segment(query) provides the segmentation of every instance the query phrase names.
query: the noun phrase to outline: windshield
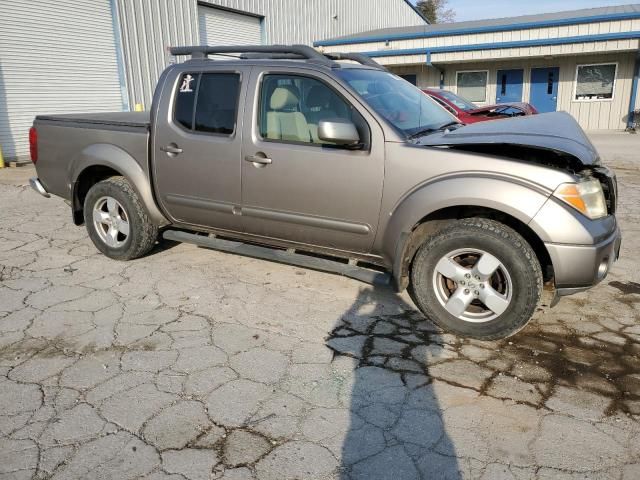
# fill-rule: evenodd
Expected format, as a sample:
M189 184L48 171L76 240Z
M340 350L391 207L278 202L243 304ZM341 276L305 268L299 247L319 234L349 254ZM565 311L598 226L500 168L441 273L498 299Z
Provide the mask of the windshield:
M460 109L464 111L468 111L473 110L478 108L475 104L468 100L464 98L449 91L441 90L437 92L441 97L448 101Z
M457 122L454 117L419 89L397 76L388 72L377 70L353 69L342 69L335 72L372 108L408 137L420 133L438 129Z

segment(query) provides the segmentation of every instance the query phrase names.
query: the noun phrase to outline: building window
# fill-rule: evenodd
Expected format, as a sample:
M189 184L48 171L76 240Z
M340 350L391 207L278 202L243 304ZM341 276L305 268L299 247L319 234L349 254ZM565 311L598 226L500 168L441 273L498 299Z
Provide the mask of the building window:
M417 85L417 75L415 74L402 74L398 76L415 86Z
M611 64L604 64L582 65L577 65L576 81L575 100L581 101L596 100L609 100L613 98L614 88L617 68L617 64L613 63Z
M487 87L488 71L466 71L462 72L457 72L457 94L473 102L485 102L487 98Z

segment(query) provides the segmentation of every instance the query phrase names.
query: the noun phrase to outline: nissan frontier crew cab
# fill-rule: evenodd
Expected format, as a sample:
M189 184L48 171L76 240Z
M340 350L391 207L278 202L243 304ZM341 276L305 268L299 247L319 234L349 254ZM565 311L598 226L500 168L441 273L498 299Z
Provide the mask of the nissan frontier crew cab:
M480 339L506 338L526 326L540 300L544 283L555 290L554 299L587 289L603 280L618 255L621 237L615 216L617 189L614 173L602 165L597 152L573 117L561 112L461 126L453 116L418 89L360 54L323 54L307 46L177 47L171 53L192 58L169 66L160 77L150 113L120 113L37 116L30 132L31 149L38 176L30 183L42 195L58 195L70 202L75 224L85 224L94 246L111 259L126 260L144 256L160 236L225 251L336 272L376 284L392 281L398 292L407 288L414 302L427 318L453 333Z

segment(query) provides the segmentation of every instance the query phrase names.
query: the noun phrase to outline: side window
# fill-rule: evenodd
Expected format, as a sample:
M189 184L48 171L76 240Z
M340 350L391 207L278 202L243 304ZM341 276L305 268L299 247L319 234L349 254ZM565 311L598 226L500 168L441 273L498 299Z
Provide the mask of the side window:
M186 73L180 78L174 110L174 119L176 123L189 130L207 133L215 133L229 135L235 131L240 81L239 75L234 73Z
M194 130L198 131L230 135L235 131L240 81L239 75L232 73L203 73L200 79L196 103L195 122Z
M368 139L368 128L364 120L357 111L332 89L321 81L309 77L289 75L277 75L273 74L264 76L261 87L260 96L260 106L258 124L261 136L266 139L288 141L322 145L328 143L318 139L318 127L320 120L341 119L353 122L360 133L362 139Z
M174 116L175 122L187 129L191 130L192 128L194 110L197 85L199 78L199 74L185 73L182 76L178 85L174 109Z

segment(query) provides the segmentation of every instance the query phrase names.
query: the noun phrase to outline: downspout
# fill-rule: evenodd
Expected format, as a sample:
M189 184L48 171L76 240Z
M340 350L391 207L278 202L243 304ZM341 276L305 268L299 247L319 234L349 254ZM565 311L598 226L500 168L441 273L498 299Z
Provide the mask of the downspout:
M638 52L636 57L634 69L634 75L632 83L632 89L629 110L627 125L627 131L635 131L634 127L635 121L635 115L634 113L636 109L635 105L636 105L640 73L640 52Z
M436 66L431 62L431 52L427 50L426 57L426 63L428 67L431 67L435 69L439 72L439 87L440 89L444 89L444 81L445 75L444 70L443 70Z
M120 23L118 6L116 4L116 0L110 0L110 6L115 44L117 67L122 100L122 111L130 111L130 107L128 91L126 80L121 35L121 23Z

